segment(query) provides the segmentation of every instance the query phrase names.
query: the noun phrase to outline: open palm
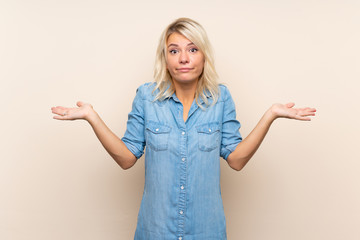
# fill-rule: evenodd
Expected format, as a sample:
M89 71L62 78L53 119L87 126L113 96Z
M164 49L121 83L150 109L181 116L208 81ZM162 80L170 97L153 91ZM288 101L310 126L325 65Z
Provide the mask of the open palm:
M278 117L294 119L306 121L310 121L312 119L308 116L315 116L316 109L307 107L305 108L293 108L295 104L294 103L280 104L276 103L278 104L274 104L271 108L272 112Z
M52 118L59 120L68 120L85 119L89 115L88 114L92 109L93 108L91 104L80 102L82 101L78 101L77 104L78 107L70 108L60 106L54 107L51 108L52 112L52 113L57 114Z

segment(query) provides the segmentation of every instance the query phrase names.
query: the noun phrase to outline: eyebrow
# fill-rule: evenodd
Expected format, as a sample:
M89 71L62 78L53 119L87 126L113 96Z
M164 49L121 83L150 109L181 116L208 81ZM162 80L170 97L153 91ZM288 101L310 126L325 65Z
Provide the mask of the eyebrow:
M168 48L173 46L177 47L180 45L173 43L172 43L168 45ZM191 42L192 43L190 43L186 46L194 45L195 45L195 44Z

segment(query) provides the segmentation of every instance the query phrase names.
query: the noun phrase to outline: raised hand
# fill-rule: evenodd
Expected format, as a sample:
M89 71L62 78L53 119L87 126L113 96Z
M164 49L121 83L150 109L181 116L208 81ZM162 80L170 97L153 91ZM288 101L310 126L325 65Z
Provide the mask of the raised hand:
M78 107L73 108L69 108L60 106L55 107L51 107L52 113L57 114L52 118L59 120L71 120L82 119L87 120L87 116L88 117L90 112L93 111L93 106L90 104L79 101L78 100L77 105Z
M295 104L293 103L282 104L276 103L278 104L273 104L271 108L272 113L274 114L276 118L286 118L300 120L306 121L310 121L312 119L308 116L315 116L316 109L307 107L305 108L293 108Z

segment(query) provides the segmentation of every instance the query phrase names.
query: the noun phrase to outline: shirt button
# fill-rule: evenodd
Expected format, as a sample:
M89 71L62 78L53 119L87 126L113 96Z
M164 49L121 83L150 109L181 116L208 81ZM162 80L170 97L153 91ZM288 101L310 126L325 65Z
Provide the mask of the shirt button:
M184 188L184 186L181 186L182 191Z
M181 216L183 213L182 209L180 212Z
M209 132L211 132L211 129L209 129Z
M184 162L185 160L185 158L180 159Z
M185 135L185 132L182 132L182 135Z
M155 128L155 131L159 131L158 127L156 130Z
M178 240L182 240L182 237L179 237Z

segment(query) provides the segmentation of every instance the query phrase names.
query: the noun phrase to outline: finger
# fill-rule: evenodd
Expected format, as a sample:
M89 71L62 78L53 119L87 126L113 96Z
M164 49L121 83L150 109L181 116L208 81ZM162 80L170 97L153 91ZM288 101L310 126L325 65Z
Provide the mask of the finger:
M301 113L301 111L297 113L295 117L296 119L300 118L300 120L308 120L312 119L309 117L314 116L315 116L315 112L310 112L304 111L306 112L302 111Z
M63 116L59 115L58 117L57 115L53 117L53 119L60 120L68 120L70 119L66 116Z
M311 121L311 118L307 117L296 116L295 119L305 121Z
M299 109L295 109L299 112L297 113L305 114L309 113L314 114L316 111L316 109L310 108L297 108Z
M57 106L59 107L55 107L51 108L52 112L54 113L61 114L69 110L69 108L64 108L66 107Z
M301 113L303 114L299 114L296 116L304 118L302 117L306 118L305 117L315 116L315 114L313 113Z
M315 116L316 111L306 110L308 111L304 111L303 114L304 115L310 115L308 116L312 115L310 116Z
M58 106L54 108L58 109L62 109L60 110L67 109L67 108L62 106Z
M308 107L304 108L298 109L302 111L314 112L318 111L314 108L311 108Z
M52 113L64 116L68 114L68 109L64 108L52 108Z

